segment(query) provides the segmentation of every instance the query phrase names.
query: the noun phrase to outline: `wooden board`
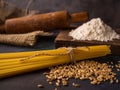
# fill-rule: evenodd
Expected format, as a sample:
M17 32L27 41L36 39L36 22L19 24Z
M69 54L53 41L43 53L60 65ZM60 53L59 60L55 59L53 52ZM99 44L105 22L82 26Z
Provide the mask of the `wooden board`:
M69 36L68 35L70 31L68 30L66 31L61 31L58 35L55 40L55 46L56 48L63 47L67 47L71 46L72 47L83 46L98 45L110 45L111 46L112 54L120 55L120 40L108 41L109 42L95 41L83 41L73 40L73 38ZM120 30L116 31L119 33L120 33Z

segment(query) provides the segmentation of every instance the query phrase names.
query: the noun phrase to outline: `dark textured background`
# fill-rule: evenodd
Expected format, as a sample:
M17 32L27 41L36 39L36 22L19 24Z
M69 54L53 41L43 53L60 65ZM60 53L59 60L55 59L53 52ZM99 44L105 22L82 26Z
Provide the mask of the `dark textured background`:
M87 11L89 13L90 17L90 18L97 17L101 17L104 22L105 22L111 26L116 28L120 28L120 0L33 0L33 2L31 6L30 5L30 10L39 10L40 12L41 13L55 11L62 10L66 10L70 12ZM30 1L28 0L5 0L15 4L19 7L21 8L25 8L26 7L28 2Z
M70 13L74 12L83 11L88 11L90 18L96 17L100 17L107 23L111 26L116 28L120 28L120 0L34 0L30 8L32 10L39 10L40 12L41 13L55 11L62 10L66 10L70 12ZM46 78L41 74L44 72L49 70L43 69L45 70L41 70L13 77L0 80L0 90L41 90L37 86L37 84L41 83L46 87L42 89L43 90L54 90L55 86L48 85L47 81L46 83ZM37 44L33 47L19 47L8 45L0 44L0 52L8 52L25 51L29 51L45 49L53 49L54 47L54 41L55 37L48 37L46 38L39 38L39 40ZM64 87L59 87L58 90L120 90L120 83L116 84L109 84L109 82L105 82L100 85L91 85L89 81L87 80L83 81L70 79L69 83L74 82L80 83L81 87L80 88L76 88L72 86ZM25 8L29 0L5 0L17 5L17 6L21 8ZM113 61L114 63L118 60L120 60L120 57L118 56L113 56L111 55L103 58L99 58L99 61L102 62L109 61ZM117 77L119 78L120 81L120 73L117 73Z

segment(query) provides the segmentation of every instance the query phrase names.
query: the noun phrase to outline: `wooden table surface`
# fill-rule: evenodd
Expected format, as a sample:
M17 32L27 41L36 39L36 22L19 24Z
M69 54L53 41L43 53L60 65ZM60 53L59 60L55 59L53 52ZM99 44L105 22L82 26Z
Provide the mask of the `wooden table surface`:
M43 86L44 84L44 89L43 87L42 90L53 90L55 89L55 85L49 85L47 81L46 80L45 75L44 77L43 73L49 71L48 69L43 69L41 70L40 70L24 74L15 76L13 77L7 78L0 80L0 90L40 90L41 88L38 88L37 86L40 82ZM39 50L48 49L52 49L56 48L54 46L54 41L55 37L50 37L52 38L48 37L50 38L43 38L39 40L38 41L37 45L33 47L22 47L6 45L0 44L0 51L1 53L12 52L30 51ZM69 82L70 83L74 82L79 83L80 83L80 87L78 88L76 88L71 85L70 85L66 87L61 86L57 88L59 89L57 90L120 90L120 82L117 84L111 84L108 82L103 82L102 84L98 85L91 85L89 80L85 80L83 81L76 79L76 80L74 79L70 79ZM107 55L109 56L98 58L97 60L102 63L109 61L111 61L115 63L119 60L120 60L120 56L111 55ZM120 81L120 72L114 71L117 73L117 77Z

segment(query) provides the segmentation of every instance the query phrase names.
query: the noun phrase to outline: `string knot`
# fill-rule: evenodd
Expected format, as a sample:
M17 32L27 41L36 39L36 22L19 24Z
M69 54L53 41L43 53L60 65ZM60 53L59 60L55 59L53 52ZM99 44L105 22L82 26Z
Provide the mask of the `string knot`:
M68 50L68 54L70 57L70 62L75 62L74 57L74 48L70 47L68 47L67 50Z

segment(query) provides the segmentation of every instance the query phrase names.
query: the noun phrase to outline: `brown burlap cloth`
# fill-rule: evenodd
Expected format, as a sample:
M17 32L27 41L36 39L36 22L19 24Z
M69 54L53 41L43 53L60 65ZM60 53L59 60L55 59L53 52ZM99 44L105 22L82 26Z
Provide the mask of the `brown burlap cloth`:
M52 33L40 31L35 31L33 32L22 34L0 34L0 43L9 44L13 45L26 46L31 46L35 45L36 41L37 41L37 37L40 36L50 36L54 34Z
M0 25L4 24L5 20L11 18L15 18L24 16L37 14L40 12L37 10L29 10L29 9L31 5L34 1L35 0L29 0L27 4L25 9L20 9L22 8L16 7L18 6L14 4L6 1L4 0L0 0Z

